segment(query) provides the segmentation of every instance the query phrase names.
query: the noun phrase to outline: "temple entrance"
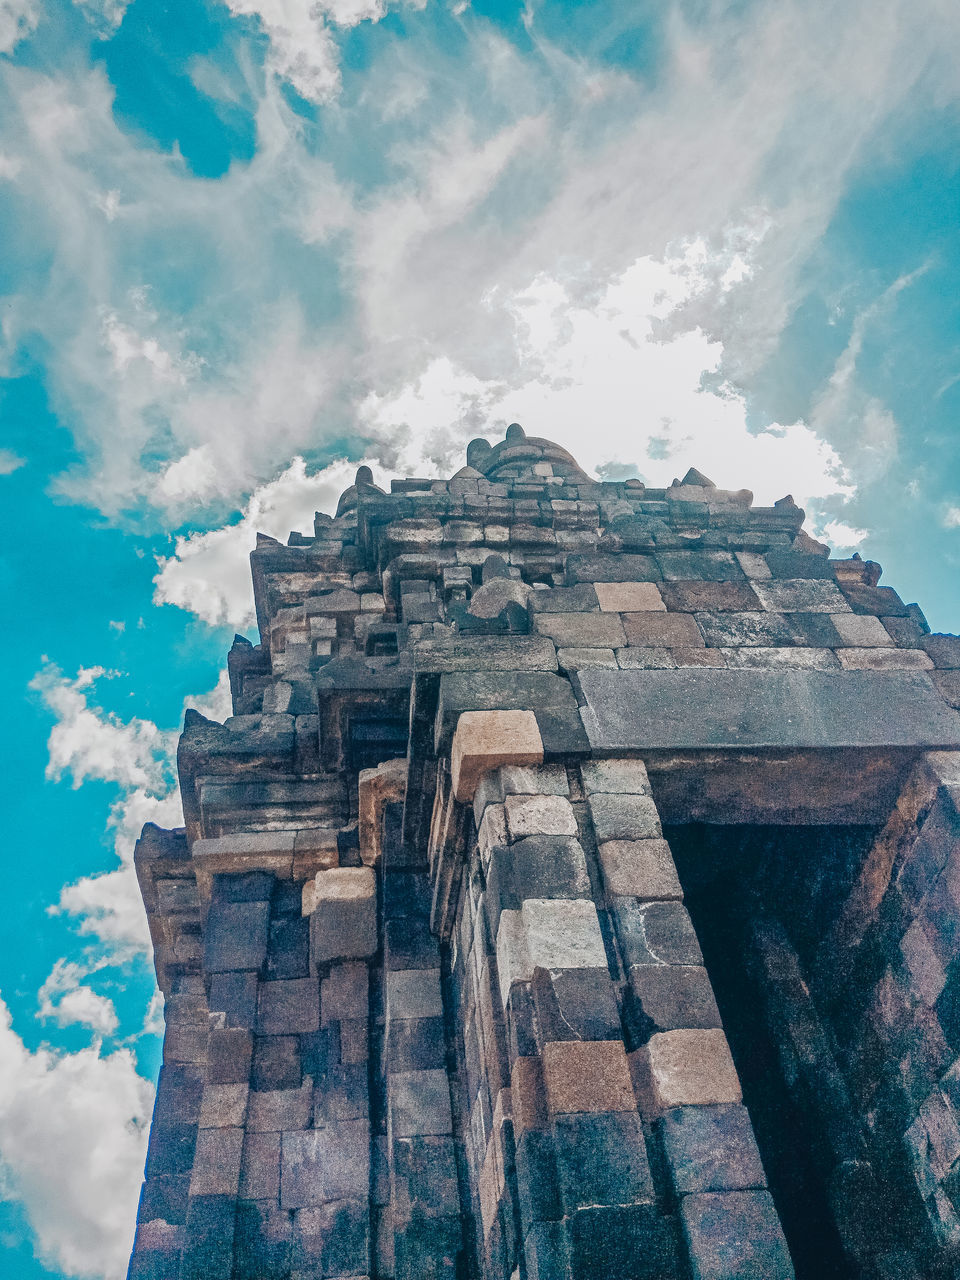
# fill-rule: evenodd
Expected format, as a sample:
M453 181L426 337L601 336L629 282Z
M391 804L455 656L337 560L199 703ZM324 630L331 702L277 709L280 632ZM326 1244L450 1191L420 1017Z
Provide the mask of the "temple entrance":
M770 1186L800 1280L857 1280L872 1273L866 1258L879 1243L870 1232L888 1236L891 1224L875 1211L889 1200L875 1180L858 1105L847 1088L830 1019L818 1010L815 975L818 946L840 908L876 834L875 826L717 826L698 824L666 828L740 1078Z

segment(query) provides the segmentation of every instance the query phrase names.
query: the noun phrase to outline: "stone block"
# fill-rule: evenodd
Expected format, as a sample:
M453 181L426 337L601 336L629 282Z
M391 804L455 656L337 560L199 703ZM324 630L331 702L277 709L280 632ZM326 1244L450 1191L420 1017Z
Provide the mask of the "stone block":
M367 1277L370 1271L370 1215L368 1203L357 1199L350 1199L299 1210L294 1216L290 1245L290 1269L283 1274L298 1280L311 1280L315 1277L336 1277L341 1280L351 1277Z
M302 978L262 982L259 986L257 1024L256 1029L258 1034L270 1036L283 1036L319 1030L319 984L316 978ZM319 875L330 875L332 872L323 872Z
M646 769L642 760L626 758L614 759L583 760L580 766L584 791L589 796L596 792L607 793L626 793L642 795L650 795L650 787Z
M509 838L513 841L526 836L544 835L576 837L577 833L577 824L571 804L565 797L557 795L507 795L504 802L506 823Z
M647 1204L624 1206L592 1206L577 1210L569 1221L571 1272L573 1280L661 1280L682 1274L671 1227L656 1206Z
M727 666L733 668L790 668L823 670L838 669L841 665L832 649L795 645L786 647L767 647L761 646L723 649L719 651L723 654Z
M656 558L665 581L734 581L743 580L742 570L733 555L727 551L707 550L676 551L658 551Z
M851 648L838 648L837 653L842 669L854 670L892 671L897 670L923 671L931 669L932 664L930 658L923 650L895 648Z
M793 579L778 579L756 583L754 589L764 608L771 611L784 613L799 612L838 614L850 612L850 607L846 599L834 582L824 579L803 578Z
M795 638L794 632L785 615L780 613L760 612L699 612L695 616L707 645L723 649L744 646L783 647L791 645Z
M960 636L949 634L936 633L925 636L919 644L930 656L936 668L941 669L960 669Z
M234 1083L222 1085L209 1085L204 1089L199 1120L200 1128L242 1127L245 1121L249 1088L247 1084Z
M378 945L377 932L376 879L374 871L367 867L341 867L319 872L315 878L312 909L310 915L310 962L317 967L333 959L369 957L375 953Z
M218 1028L210 1031L208 1041L207 1084L217 1084L246 1083L250 1078L253 1042L251 1033L244 1029Z
M307 977L309 970L309 926L305 919L280 919L271 921L266 970L267 979L293 979Z
M693 1280L793 1280L794 1272L788 1248L770 1194L762 1189L687 1195L681 1200L680 1213L689 1253Z
M529 979L534 968L541 967L549 970L568 968L606 968L607 960L596 908L591 900L525 900L520 912L530 966Z
M184 1249L178 1272L180 1280L230 1280L232 1265L233 1243L236 1209L234 1196L190 1196L186 1226Z
M960 742L960 717L946 706L924 672L891 671L717 670L609 671L584 668L575 678L586 704L580 712L593 749L600 752L719 747L818 747L920 746L926 748L955 748Z
M635 965L630 971L630 985L636 1004L634 1033L637 1040L646 1041L652 1034L681 1028L719 1028L721 1021L709 977L701 965Z
M554 1115L583 1112L629 1111L637 1108L624 1046L618 1041L604 1040L600 1041L561 1041L544 1043L542 1056L544 1081L549 1109Z
M328 977L321 982L321 1026L328 1026L333 1020L350 1019L366 1019L369 1000L369 979L368 966L360 961L331 965Z
M365 1119L369 1118L369 1096L367 1067L365 1063L341 1064L330 1066L323 1079L315 1085L313 1105L313 1125L318 1127L345 1120Z
M513 1060L510 1083L512 1110L515 1132L517 1136L529 1130L546 1130L549 1125L542 1061L538 1055L520 1055Z
M305 1129L310 1123L313 1101L313 1080L307 1076L298 1088L263 1091L251 1090L248 1103L247 1133L262 1133L282 1130L287 1131Z
M651 582L624 582L620 583L598 583L594 585L601 612L627 613L665 610L666 606L657 585Z
M613 648L584 648L560 647L557 651L558 665L562 671L569 672L578 670L582 667L597 666L617 669L619 664Z
M319 1129L283 1133L281 1141L281 1179L280 1206L287 1210L314 1207L340 1200L352 1199L363 1200L368 1197L370 1184L370 1135L368 1122L364 1120L349 1120L331 1124Z
M617 935L626 965L702 965L702 956L689 914L683 904L677 901L644 902L634 898L617 897L614 901L612 912Z
M619 1040L622 1036L621 1021L616 997L607 972L598 968L557 970L552 972L539 968L534 970L531 989L542 1040Z
M769 551L764 557L772 577L776 579L791 579L806 578L834 580L834 573L831 564L826 556L792 551Z
M686 613L651 613L624 614L623 623L627 644L638 647L695 648L704 646L704 640L693 614Z
M210 1013L219 1012L225 1014L227 1027L245 1028L252 1029L256 1017L258 979L255 971L239 971L212 974L209 1001Z
M277 1036L265 1036L259 1035L255 1038L251 1076L251 1088L262 1091L281 1089L299 1088L302 1076L299 1038L295 1035Z
M602 582L612 583L629 582L658 582L663 576L656 560L651 556L636 554L605 555L601 554L570 554L566 563L566 581L571 585L582 583L594 584Z
M613 1112L582 1112L557 1115L554 1124L556 1163L563 1206L568 1216L583 1207L653 1203L654 1191L647 1159L642 1123L634 1105L628 1110Z
M391 971L438 968L440 962L438 941L431 931L428 920L414 920L402 921L392 920L385 922L384 932L385 968ZM346 1016L362 1016L358 1011ZM323 1017L323 1005L321 1000L322 1013Z
M598 607L598 597L595 587L589 583L582 583L576 586L533 591L528 599L528 607L533 614L540 612L563 613L595 611Z
M677 1194L766 1188L766 1180L749 1115L745 1107L737 1104L678 1107L663 1116L661 1134L670 1176Z
M386 989L387 1015L389 1019L413 1019L442 1017L443 1009L439 968L420 968L386 973Z
M738 1103L742 1100L739 1081L724 1033L719 1029L680 1029L654 1034L645 1046L631 1054L631 1063L642 1113L648 1119L654 1119L665 1111L679 1106Z
M273 1204L240 1203L237 1207L236 1226L234 1244L234 1276L246 1280L283 1280L290 1275L290 1252L292 1229L290 1215Z
M211 903L205 927L204 940L204 968L209 973L242 970L259 970L266 957L269 923L269 902L264 900L235 902L223 901Z
M448 1077L445 1070L436 1070L390 1072L388 1079L388 1099L390 1110L391 1132L395 1137L408 1137L418 1135L446 1135L452 1133L452 1118Z
M244 1199L276 1201L279 1196L281 1139L280 1131L254 1132L248 1130L245 1136L243 1150L238 1194Z
M618 614L578 612L568 613L538 613L535 618L535 627L540 634L547 636L558 646L578 648L615 648L625 643L624 629Z
M843 645L857 648L880 647L888 647L893 645L893 640L876 616L847 613L831 614L831 620L840 638Z
M219 1195L236 1197L238 1191L244 1130L240 1127L202 1129L198 1132L195 1158L190 1183L190 1196Z
M389 1070L398 1072L440 1069L445 1066L446 1048L443 1021L439 1016L418 1019L390 1020L387 1027L387 1061Z
M661 590L663 598L670 610L681 612L710 611L759 611L762 606L749 582L675 581L663 584Z
M516 1169L518 1196L521 1220L526 1233L535 1222L558 1221L565 1215L559 1191L555 1152L552 1135L535 1130L527 1130L520 1135L516 1148Z
M517 710L464 712L459 718L451 750L451 776L455 797L462 802L471 801L479 779L486 773L503 765L535 765L543 762L544 746L536 717L532 711Z
M618 896L633 896L650 901L682 899L683 893L669 846L664 839L653 838L642 840L625 840L607 841L599 845L599 857L603 875L604 885L608 900Z
M658 812L651 796L625 793L620 794L596 792L589 796L589 806L598 843L613 840L632 840L660 838L662 833Z

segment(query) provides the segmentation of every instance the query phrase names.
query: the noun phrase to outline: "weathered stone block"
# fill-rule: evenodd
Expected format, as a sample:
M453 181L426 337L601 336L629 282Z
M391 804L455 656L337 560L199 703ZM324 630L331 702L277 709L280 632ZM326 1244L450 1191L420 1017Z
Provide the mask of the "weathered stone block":
M653 1202L654 1194L647 1158L642 1125L634 1105L628 1110L613 1112L583 1112L558 1115L554 1123L556 1162L563 1205L567 1215L589 1205L627 1205Z
M439 968L421 968L386 973L387 1014L390 1019L412 1019L442 1017L443 1010Z
M608 973L598 968L548 971L538 967L533 974L531 990L542 1040L621 1040L622 1031L618 1005Z
M677 901L663 901L647 902L632 898L619 897L614 900L613 915L618 939L627 966L640 965L697 965L702 963L701 953L689 914L683 904Z
M206 971L210 973L239 970L259 970L266 957L269 923L269 901L260 900L239 902L221 901L211 903L205 927L204 946L204 963Z
M643 760L626 758L618 759L585 760L581 762L581 774L584 790L588 796L596 792L609 793L628 793L642 795L650 795L649 781Z
M651 796L623 793L619 794L596 792L589 796L589 805L595 831L598 842L660 838L662 833L658 812Z
M200 1128L242 1127L245 1121L249 1088L246 1084L235 1083L222 1085L208 1085L204 1090L199 1120Z
M319 1030L319 986L317 978L303 978L262 982L259 987L257 1025L258 1034L270 1036L282 1036ZM324 871L320 875L332 874Z
M681 1107L666 1112L662 1121L662 1138L671 1179L678 1194L766 1188L766 1180L748 1112L742 1105L726 1104L709 1106Z
M620 1041L548 1041L543 1047L543 1074L549 1108L554 1115L579 1112L631 1111L636 1105L625 1050Z
M238 1193L243 1199L258 1200L278 1200L280 1185L280 1163L281 1141L280 1131L254 1132L248 1130L245 1136Z
M741 1102L740 1084L724 1033L718 1029L682 1029L653 1034L649 1042L631 1055L631 1063L642 1113L649 1119L654 1119L665 1111L678 1106Z
M764 608L771 611L786 613L793 612L811 612L837 614L850 612L850 606L835 583L825 579L799 578L795 579L773 579L767 582L757 582L754 589Z
M618 896L632 896L650 901L682 899L683 893L669 846L664 839L652 838L643 840L623 840L607 841L599 845L599 856L608 900Z
M650 965L633 966L630 971L630 986L636 1001L636 1037L643 1040L656 1033L681 1028L719 1028L721 1022L709 977L703 966L670 964Z
M681 1274L671 1227L654 1205L641 1205L589 1207L576 1210L569 1223L572 1280L660 1280L664 1277Z
M837 654L842 668L853 670L891 671L898 670L925 671L931 669L932 664L930 658L923 650L896 648L851 648L838 649Z
M936 668L941 669L960 669L960 636L947 634L935 633L924 637L920 645L930 656Z
M663 598L671 610L683 612L706 611L759 611L762 606L749 582L675 581L663 584L661 591Z
M479 779L484 774L503 765L531 765L543 763L544 747L536 717L532 711L513 710L464 712L459 719L451 750L451 779L456 798L462 802L471 801Z
M388 1092L392 1133L399 1138L417 1135L444 1135L452 1133L452 1117L448 1077L443 1069L415 1071L391 1072L388 1081Z
M525 900L520 913L522 919L527 951L531 968L526 977L532 976L532 969L538 967L549 969L606 967L607 961L595 905L589 900Z
M638 613L624 615L623 622L627 643L632 646L642 647L689 648L704 647L704 639L693 615L688 613Z
M681 1200L680 1209L694 1280L792 1280L794 1273L792 1262L772 1200L767 1191L751 1190L688 1195Z
M313 1080L307 1076L299 1087L290 1089L277 1089L265 1091L251 1090L248 1102L247 1133L262 1133L282 1130L289 1131L303 1129L309 1126L313 1100Z
M255 1038L251 1076L251 1088L262 1091L280 1089L299 1088L302 1077L300 1047L300 1039L295 1035L275 1035L267 1036L259 1035Z
M651 556L632 554L606 555L599 554L568 555L566 567L566 579L568 584L610 582L658 582L663 576L656 560Z
M244 1130L240 1127L202 1129L198 1132L195 1158L190 1183L190 1196L205 1195L237 1196L238 1191Z
M601 611L608 612L627 613L665 610L666 606L658 586L651 582L624 582L620 583L596 583L594 587Z
M368 957L377 951L376 879L374 871L367 867L341 867L319 872L315 878L313 900L310 915L310 962L316 967L332 959Z
M296 1209L316 1207L335 1201L352 1199L361 1200L368 1198L370 1181L369 1123L363 1119L335 1122L323 1128L281 1134L281 1181L280 1204L283 1209Z
M877 616L847 613L831 614L831 620L841 639L842 645L860 648L875 647L888 647L893 645L893 641Z
M538 632L549 637L558 646L581 648L615 648L625 643L624 629L618 614L578 612L574 613L544 613L536 615L535 626Z
M699 579L713 581L743 581L743 574L738 563L732 554L724 551L702 550L703 551L658 551L656 558L665 581L690 581Z
M783 613L721 612L701 612L694 615L707 645L719 648L747 646L778 647L788 646L794 642L794 631Z
M617 669L619 664L613 648L586 648L560 647L557 651L557 658L560 669L565 672L571 672L587 666L597 666Z
M412 1019L390 1019L387 1029L387 1058L389 1070L398 1072L440 1069L445 1066L446 1049L443 1022L440 1016Z
M250 1076L253 1044L251 1033L244 1029L220 1028L209 1031L208 1043L207 1084L247 1083Z
M210 1013L221 1012L226 1014L226 1027L252 1028L256 1019L258 979L255 971L237 971L212 974L209 1001Z
M558 1221L565 1215L560 1195L554 1147L552 1135L534 1130L527 1130L520 1135L516 1149L516 1169L519 1205L523 1226L527 1232L535 1222Z
M557 795L507 795L504 802L507 831L511 841L534 835L577 836L577 824L571 804L565 797Z

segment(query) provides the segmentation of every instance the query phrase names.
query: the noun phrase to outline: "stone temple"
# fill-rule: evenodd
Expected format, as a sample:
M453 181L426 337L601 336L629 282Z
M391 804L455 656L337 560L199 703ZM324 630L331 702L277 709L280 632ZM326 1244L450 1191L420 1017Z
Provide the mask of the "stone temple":
M188 711L178 753L185 829L144 828L135 856L167 1010L164 1052L131 1269L134 1280L251 1280L356 1277L403 1280L945 1280L960 1273L960 638L930 633L920 609L879 584L879 564L836 557L802 530L803 513L789 496L766 508L692 470L666 489L591 480L564 449L511 425L502 443L472 442L463 468L447 481L400 479L385 494L362 466L334 516L317 515L313 534L260 539L251 559L260 644L238 638L228 656L234 714L221 725Z

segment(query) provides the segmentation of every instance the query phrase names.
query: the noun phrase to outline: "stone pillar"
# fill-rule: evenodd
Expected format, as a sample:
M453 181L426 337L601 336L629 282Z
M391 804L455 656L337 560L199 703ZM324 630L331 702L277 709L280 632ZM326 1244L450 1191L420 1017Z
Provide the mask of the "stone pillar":
M453 979L462 1030L468 1163L476 1208L478 1245L484 1275L511 1275L521 1250L530 1280L591 1280L686 1276L688 1265L698 1280L750 1274L785 1280L793 1274L715 1002L641 761L626 759L533 767L502 766L482 776L472 797L478 833L475 861L463 882L453 946Z

